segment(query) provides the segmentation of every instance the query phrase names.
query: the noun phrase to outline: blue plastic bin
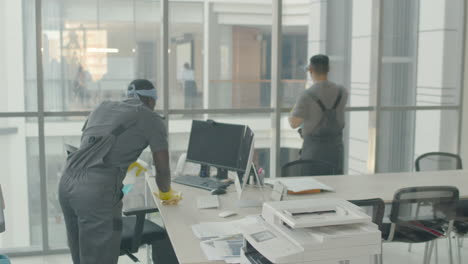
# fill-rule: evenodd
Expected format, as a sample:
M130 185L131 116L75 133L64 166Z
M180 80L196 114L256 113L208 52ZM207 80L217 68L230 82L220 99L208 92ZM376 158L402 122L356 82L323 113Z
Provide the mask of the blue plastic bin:
M0 264L11 264L7 256L1 255L0 256Z

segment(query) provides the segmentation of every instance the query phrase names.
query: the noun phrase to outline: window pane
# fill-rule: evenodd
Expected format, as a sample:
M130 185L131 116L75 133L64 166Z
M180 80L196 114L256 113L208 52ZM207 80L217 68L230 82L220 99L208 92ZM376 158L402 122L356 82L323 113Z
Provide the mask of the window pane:
M397 1L383 1L383 7L387 12L382 12L383 18L383 39L382 46L383 50L382 67L382 88L380 91L383 105L414 105L416 98L415 88L416 62L417 55L416 51L417 45L417 24L418 26L417 16L418 12L417 7L417 1L395 0Z
M3 83L0 87L0 92L2 95L0 99L0 112L12 112L37 111L36 66L35 23L35 1L6 1L2 0L0 4L0 45L0 79ZM23 35L29 35L31 40L27 42L23 41Z
M380 122L380 134L377 139L378 141L378 159L377 164L379 172L396 172L409 171L413 170L416 157L427 152L435 152L440 151L453 153L457 153L458 123L458 115L456 110L419 110L417 111L386 111L382 112Z
M369 156L369 112L361 112L347 112L347 123L345 129L345 165L347 162L348 174L366 174L370 172L368 165L368 160L373 157Z
M126 92L129 82L136 78L145 78L151 80L157 86L157 43L159 27L159 1L150 2L139 0L133 2L121 0L114 1L106 0L63 1L51 0L44 0L43 5L43 42L44 50L43 54L44 76L45 110L53 111L89 110L105 99L114 100L119 100L126 97ZM158 87L160 98L162 98L162 89ZM158 103L158 108L162 109L162 104Z
M327 1L315 1L300 3L296 1L283 1L282 70L282 107L292 107L301 93L313 84L307 68L311 56L319 54L327 54L330 59L330 70L329 79L344 86L351 93L348 102L348 106L370 106L370 78L371 44L372 36L370 27L372 16L372 1L366 0L357 1L339 0L331 0Z
M283 80L283 107L291 107L304 88L309 88L312 82L308 72L299 74L299 69L304 72L304 68L309 62L310 57L320 53L328 55L330 59L330 69L329 80L343 85L350 91L349 106L369 106L370 59L371 29L370 25L372 16L372 1L365 0L359 1L331 0L326 2L322 1L316 1L300 5L292 1L284 1L283 26L283 77L291 76L290 69L295 69L298 73L294 76L298 81L292 85ZM293 43L295 49L291 49L291 34L302 36L296 39ZM296 14L297 10L301 10L300 16Z
M284 112L281 117L281 139L280 144L281 148L280 153L280 166L283 167L286 163L300 159L300 149L301 151L303 141L298 133L297 129L292 129L289 124L288 120L289 114ZM277 177L281 177L280 173Z
M431 4L426 1L406 0L396 0L394 1L383 1L383 33L382 84L381 92L382 104L388 106L413 106L455 105L459 104L460 63L462 27L461 22L462 18L461 1L442 0ZM451 19L440 19L447 16Z
M270 107L271 23L271 3L266 2L258 3L252 3L244 1L226 3L219 1L205 5L201 3L170 1L170 72L171 109L180 109L249 108Z
M170 31L170 39L169 76L170 98L170 108L175 109L185 109L202 108L203 102L203 74L204 60L203 56L204 34L205 34L203 26L204 20L204 14L203 3L170 1L169 7Z
M69 144L73 146L79 146L81 135L81 129L85 121L86 117L68 117L67 119L63 118L45 118L45 125L46 164L47 186L48 217L49 233L49 245L54 249L67 247L66 232L63 214L58 199L58 186L62 171L64 167L66 159L66 153L64 144Z
M373 36L372 35L372 16L373 0L361 0L359 1L352 1L352 17L351 21L352 26L351 33L351 60L350 65L351 77L350 75L351 82L350 95L348 105L351 106L368 106L372 103L370 101L371 89L370 85L371 61L371 44Z
M302 92L313 84L305 66L308 65L311 56L322 53L328 55L330 59L330 68L329 79L334 82L343 85L349 92L348 106L370 106L371 43L372 39L371 25L373 4L371 0L350 1L346 0L313 1L301 3L285 0L283 4L283 41L282 54L283 58L282 107L292 107ZM349 112L346 116L346 126L344 132L345 154L345 173L353 174L358 173L367 173L369 112ZM280 161L281 165L299 158L299 151L302 146L302 140L296 131L290 128L287 119L288 114L283 114L281 122L281 153ZM301 70L299 65L303 65Z
M0 118L0 145L3 149L0 153L0 166L2 170L0 177L6 208L5 212L6 230L0 237L0 248L2 248L2 252L10 252L21 249L34 250L39 250L42 244L41 209L39 168L37 135L38 131L37 119L29 118Z
M213 114L207 115L207 119L212 119L218 122L244 125L248 125L252 130L255 135L255 151L253 161L258 168L263 168L265 171L265 176L269 178L270 172L270 163L271 131L271 118L269 114L244 114L240 115L234 114ZM174 120L170 120L169 123L170 139L169 137L172 172L176 171L177 162L181 154L187 152L190 134L192 119L188 119Z

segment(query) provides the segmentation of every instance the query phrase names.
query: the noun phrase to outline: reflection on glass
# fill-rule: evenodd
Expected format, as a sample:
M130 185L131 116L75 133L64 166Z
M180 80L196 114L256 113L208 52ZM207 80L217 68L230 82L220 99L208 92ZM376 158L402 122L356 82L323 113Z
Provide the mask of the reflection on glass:
M203 107L203 75L204 59L203 55L204 41L204 35L205 33L203 29L204 15L203 3L171 1L169 2L170 22L170 29L169 80L170 108L175 109L199 109Z
M125 97L125 93L128 83L135 78L145 78L157 84L157 62L159 22L159 2L135 1L111 1L107 0L65 1L45 0L43 4L43 55L45 106L46 111L58 111L89 110L104 100L119 100ZM34 34L25 34L27 39L34 40ZM158 87L159 93L162 98L162 88ZM163 109L161 104L158 108Z

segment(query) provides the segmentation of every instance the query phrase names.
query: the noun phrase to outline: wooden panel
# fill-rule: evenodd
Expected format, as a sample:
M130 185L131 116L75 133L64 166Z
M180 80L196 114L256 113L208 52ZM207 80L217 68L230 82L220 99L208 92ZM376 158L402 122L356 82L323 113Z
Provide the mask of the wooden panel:
M233 76L233 80L261 80L261 42L258 38L260 32L256 29L245 27L235 26L233 29ZM260 107L260 83L233 83L233 96L232 100L234 108L253 107Z

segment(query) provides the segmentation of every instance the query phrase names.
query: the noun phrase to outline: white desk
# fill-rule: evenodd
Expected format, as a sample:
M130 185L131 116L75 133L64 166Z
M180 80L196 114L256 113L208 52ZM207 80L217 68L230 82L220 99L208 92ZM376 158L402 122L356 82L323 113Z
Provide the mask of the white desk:
M192 234L191 225L203 222L214 222L229 221L241 218L248 215L261 213L261 208L236 208L237 195L234 191L234 186L231 186L228 193L220 196L220 209L197 209L196 202L198 196L209 195L208 191L173 183L173 189L182 192L184 198L178 206L161 206L159 199L155 199L180 264L225 263L220 261L216 262L211 262L207 260L199 245L199 240ZM391 201L396 190L404 187L449 185L457 187L460 191L460 197L468 199L468 171L446 171L440 172L400 173L365 175L322 176L314 178L334 188L336 192L302 195L288 195L288 199L305 199L331 197L349 200L375 198L381 198L387 202ZM218 213L226 210L236 211L239 215L225 219L218 217ZM148 177L148 185L152 192L158 190L153 177Z

